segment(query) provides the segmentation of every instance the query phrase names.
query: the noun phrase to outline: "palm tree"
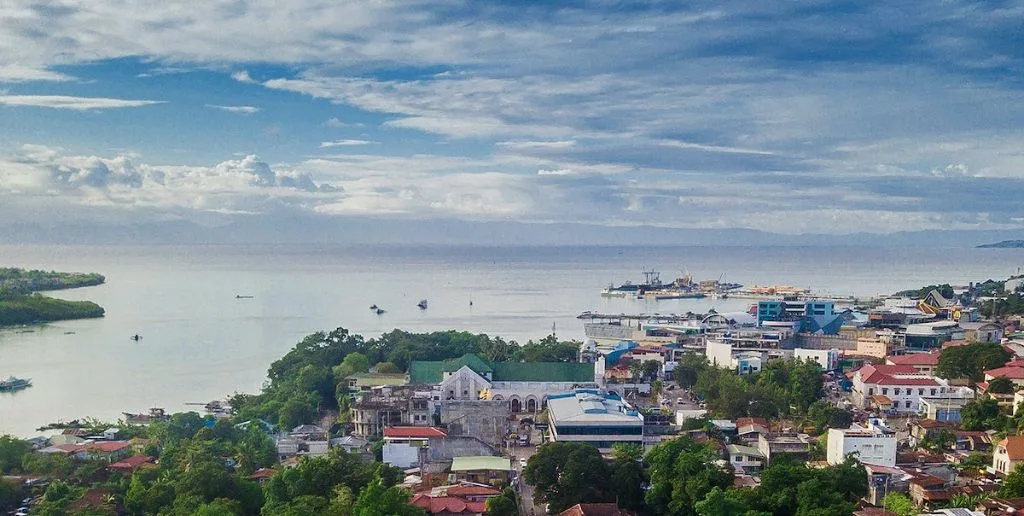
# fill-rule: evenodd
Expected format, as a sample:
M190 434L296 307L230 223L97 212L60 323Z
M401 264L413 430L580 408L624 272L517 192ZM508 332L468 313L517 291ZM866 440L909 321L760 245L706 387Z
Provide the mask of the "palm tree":
M634 383L636 383L643 371L642 364L637 360L635 360L630 363L629 368L630 373L632 377Z

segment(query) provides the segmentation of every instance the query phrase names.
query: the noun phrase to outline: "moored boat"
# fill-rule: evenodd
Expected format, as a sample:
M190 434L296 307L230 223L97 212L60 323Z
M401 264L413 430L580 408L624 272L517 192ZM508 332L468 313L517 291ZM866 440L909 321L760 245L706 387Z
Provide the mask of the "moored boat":
M29 387L32 385L30 379L24 379L11 376L6 379L0 380L0 392L15 391Z

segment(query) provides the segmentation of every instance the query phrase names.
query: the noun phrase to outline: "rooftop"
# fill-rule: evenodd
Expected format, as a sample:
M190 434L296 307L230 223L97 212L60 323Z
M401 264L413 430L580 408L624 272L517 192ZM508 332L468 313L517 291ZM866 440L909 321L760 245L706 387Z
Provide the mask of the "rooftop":
M998 446L1002 447L1006 449L1008 458L1013 461L1024 460L1024 435L1010 435L998 442Z
M886 357L887 363L893 365L934 366L938 365L939 357L939 353L933 352L928 353L910 353L902 355L894 355Z
M446 437L447 435L445 431L439 428L433 427L403 426L391 426L384 429L384 437L389 438L404 438L425 439L441 437Z
M437 384L442 381L445 372L454 372L466 366L479 374L492 373L492 381L576 382L589 383L594 381L594 365L589 363L537 362L532 363L512 362L490 362L472 354L466 354L461 357L444 361L412 361L409 368L409 384Z
M394 374L386 373L356 373L345 378L346 380L353 381L357 387L395 386L401 386L407 384L407 376L403 373L398 373Z
M629 425L643 425L643 417L620 399L614 396L604 395L595 390L580 389L570 393L553 395L548 397L548 408L551 422L556 425L565 424L592 424L613 423Z
M461 457L454 457L450 470L453 472L462 471L479 471L483 470L492 471L508 471L512 470L511 460L509 458L492 456L463 456Z
M985 376L994 378L1004 376L1012 380L1024 379L1024 366L1016 365L1009 365L999 368L985 371Z

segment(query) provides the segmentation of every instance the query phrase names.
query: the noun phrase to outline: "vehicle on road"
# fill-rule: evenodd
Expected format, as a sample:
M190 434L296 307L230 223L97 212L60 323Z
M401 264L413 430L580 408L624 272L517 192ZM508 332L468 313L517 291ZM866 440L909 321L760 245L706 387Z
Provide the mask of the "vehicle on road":
M527 459L525 458L521 458L520 457L519 462L521 469L525 469L525 468L527 465Z
M683 398L681 397L680 397L676 399L676 403L679 404L684 404L685 402Z

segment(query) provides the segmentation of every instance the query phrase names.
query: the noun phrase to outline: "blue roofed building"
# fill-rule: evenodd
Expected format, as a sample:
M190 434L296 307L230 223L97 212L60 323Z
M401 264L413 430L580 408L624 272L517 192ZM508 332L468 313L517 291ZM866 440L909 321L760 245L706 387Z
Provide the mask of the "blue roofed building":
M615 443L630 443L643 444L643 430L644 420L641 414L618 396L611 394L603 394L595 389L578 389L572 392L548 396L550 439L557 442L584 442L594 445L603 452L610 451Z
M837 335L845 322L843 315L835 311L835 303L830 300L813 300L805 301L779 300L760 300L757 306L757 320L758 326L776 326L781 323L791 323L795 333L813 333L829 335Z

